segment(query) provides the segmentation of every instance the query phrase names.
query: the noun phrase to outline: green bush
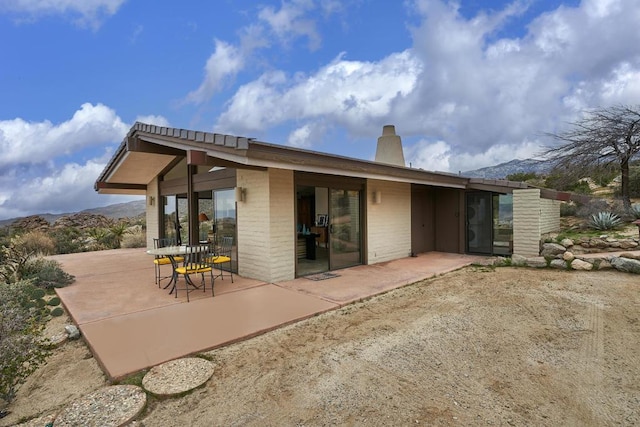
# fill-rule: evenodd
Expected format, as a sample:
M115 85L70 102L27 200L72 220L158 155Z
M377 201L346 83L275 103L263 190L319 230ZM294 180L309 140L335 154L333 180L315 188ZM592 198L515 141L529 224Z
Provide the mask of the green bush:
M618 216L610 212L599 212L599 213L591 215L591 218L589 222L589 227L598 230L610 230L614 229L618 227L622 224L622 219Z
M26 280L13 283L0 282L0 332L0 397L7 402L11 402L15 396L18 386L45 361L50 352L48 342L42 336L42 331L48 318L45 314L47 312L33 303L33 295L38 294L32 284Z
M126 248L139 248L146 247L147 244L146 239L146 233L141 231L124 235L122 240L121 247Z
M75 277L61 270L60 264L57 261L43 258L37 258L26 261L21 278L31 280L35 286L45 289L61 288L73 283Z
M533 172L519 172L517 173L511 174L506 176L506 179L510 181L520 182L524 182L535 179L539 178L537 174Z
M578 209L575 203L571 202L562 202L560 206L560 215L561 217L574 216L577 214L577 209Z
M55 229L49 233L54 242L56 254L65 254L83 252L85 251L83 238L81 233L77 228L71 227L62 227L64 228Z

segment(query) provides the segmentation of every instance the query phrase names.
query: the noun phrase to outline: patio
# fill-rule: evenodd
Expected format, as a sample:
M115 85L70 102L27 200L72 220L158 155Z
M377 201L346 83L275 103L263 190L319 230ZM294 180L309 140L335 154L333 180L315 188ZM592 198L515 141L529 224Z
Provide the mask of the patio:
M458 269L482 258L474 256L434 252L374 265L364 265L335 271L336 277L317 281L304 278L274 284L262 282L234 275L234 284L227 278L215 282L216 296L212 298L210 293L192 292L188 304L184 292L175 297L155 284L152 257L143 249L120 249L107 251L60 255L50 257L61 263L63 269L77 278L74 284L57 290L69 315L79 327L89 347L109 378L116 379L163 362L246 339L279 327L427 278Z

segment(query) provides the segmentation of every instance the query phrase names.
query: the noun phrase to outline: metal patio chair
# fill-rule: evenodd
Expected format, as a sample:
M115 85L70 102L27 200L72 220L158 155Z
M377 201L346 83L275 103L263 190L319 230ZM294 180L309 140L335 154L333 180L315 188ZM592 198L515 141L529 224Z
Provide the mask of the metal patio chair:
M155 280L159 288L161 287L161 281L165 279L170 279L174 276L171 275L167 276L161 276L161 266L170 266L173 275L173 266L170 258L165 256L160 256L156 255L154 258ZM153 238L154 249L158 249L163 247L172 246L176 245L175 239L169 238ZM180 263L184 261L183 257L178 256L173 258L176 263Z
M185 285L182 289L186 291L188 303L189 301L189 294L197 289L202 289L203 292L206 292L206 282L205 275L209 274L212 297L214 294L214 284L213 267L209 260L215 256L213 244L200 244L196 245L191 245L186 247L183 265L175 268L175 274L184 276L185 280ZM192 275L200 275L201 279L198 286L192 279ZM174 288L176 293L174 297L178 296L179 285L177 282Z

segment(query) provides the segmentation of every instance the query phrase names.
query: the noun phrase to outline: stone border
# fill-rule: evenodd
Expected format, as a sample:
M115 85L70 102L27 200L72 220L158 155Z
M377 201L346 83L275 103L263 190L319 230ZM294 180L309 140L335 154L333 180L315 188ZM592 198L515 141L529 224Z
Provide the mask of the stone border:
M538 268L544 268L549 267L558 269L573 270L600 270L615 269L622 272L640 274L640 251L628 252L606 253L574 254L570 249L562 245L555 243L545 243L542 245L541 256L529 258L515 254L511 258L510 262L505 258L499 258L494 260L493 265L498 266L510 265L517 266L524 266Z
M142 386L149 392L159 396L170 396L180 394L196 388L207 382L212 376L214 372L214 365L207 360L197 357L190 357L173 360L153 367L150 371L145 374L142 381Z

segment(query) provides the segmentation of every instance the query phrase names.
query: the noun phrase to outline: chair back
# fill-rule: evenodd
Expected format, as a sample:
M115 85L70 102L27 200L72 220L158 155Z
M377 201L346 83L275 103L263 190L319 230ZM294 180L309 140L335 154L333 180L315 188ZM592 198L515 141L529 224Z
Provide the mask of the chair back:
M176 240L173 238L155 238L153 239L154 249L156 249L171 246L176 246Z
M218 254L224 256L231 257L232 249L234 238L231 236L223 236L222 239L221 244L218 251Z
M184 265L188 270L194 269L203 268L210 265L209 259L214 254L214 249L212 244L200 244L196 245L187 245L184 260Z

